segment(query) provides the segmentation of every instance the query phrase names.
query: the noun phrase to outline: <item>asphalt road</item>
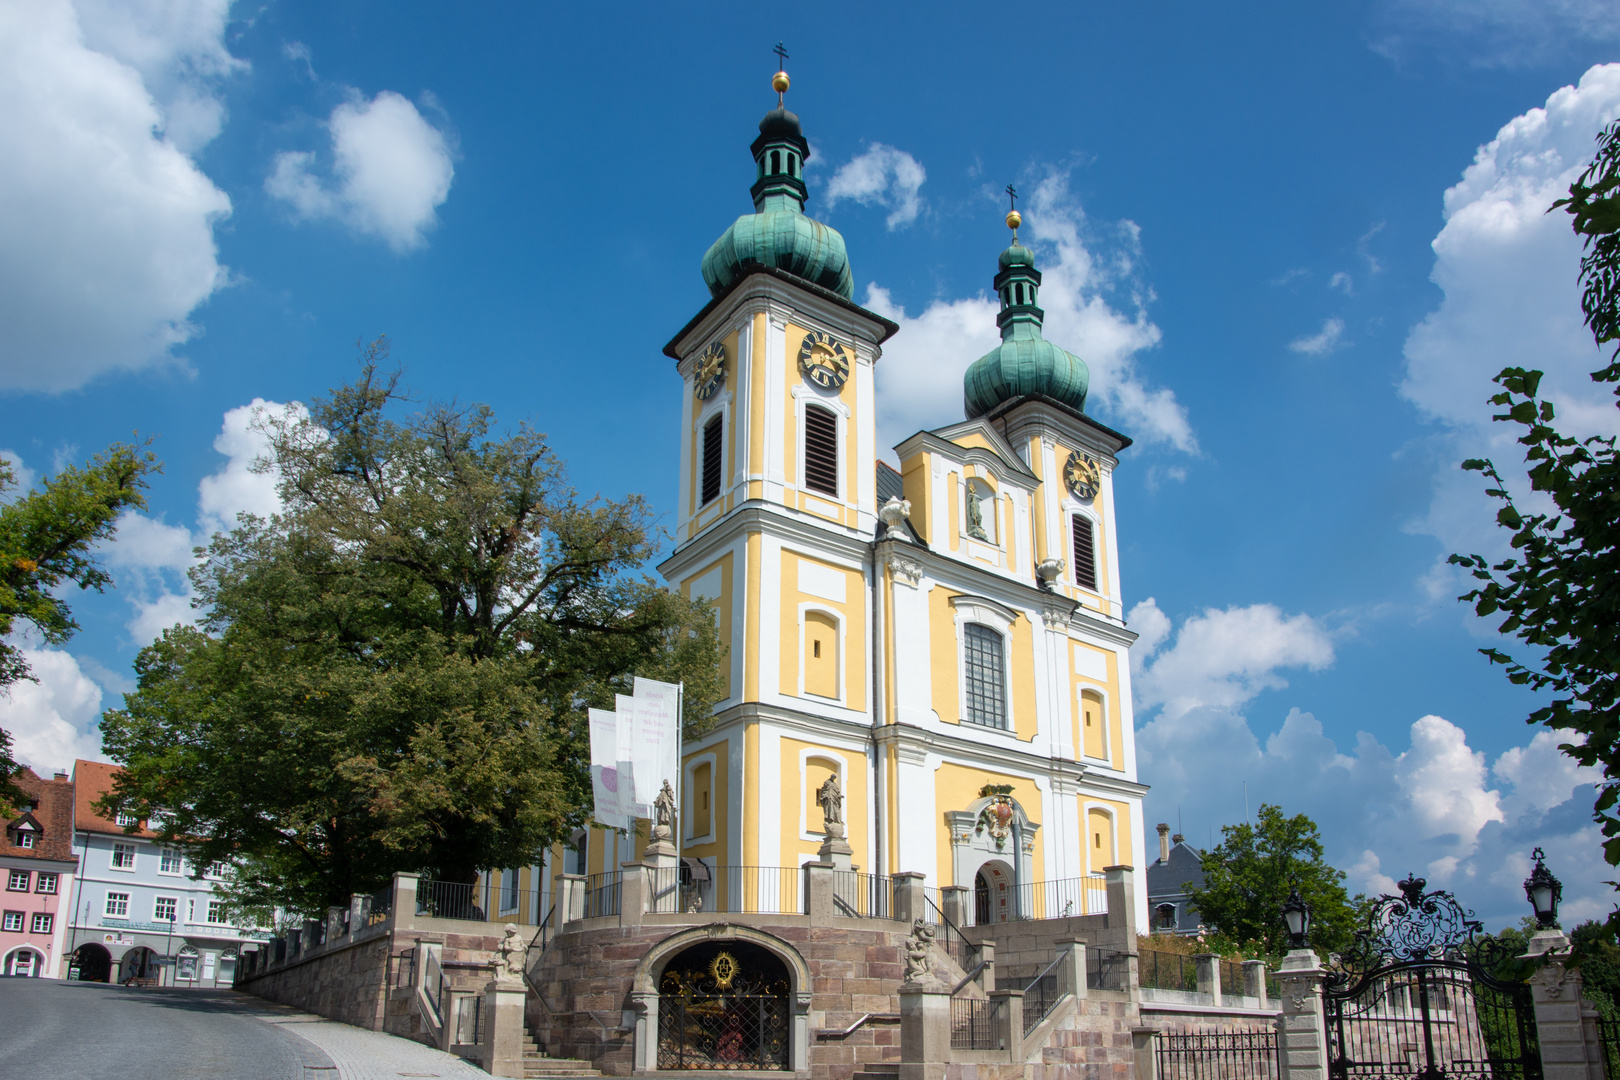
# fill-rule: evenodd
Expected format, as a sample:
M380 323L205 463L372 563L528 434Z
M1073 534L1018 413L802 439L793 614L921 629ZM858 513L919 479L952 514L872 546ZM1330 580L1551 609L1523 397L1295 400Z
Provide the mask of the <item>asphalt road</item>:
M0 1077L28 1077L32 1080L84 1080L93 1076L116 1080L290 1080L338 1076L329 1057L312 1044L262 1018L263 1004L248 995L226 990L130 989L108 984L68 982L54 979L0 977Z

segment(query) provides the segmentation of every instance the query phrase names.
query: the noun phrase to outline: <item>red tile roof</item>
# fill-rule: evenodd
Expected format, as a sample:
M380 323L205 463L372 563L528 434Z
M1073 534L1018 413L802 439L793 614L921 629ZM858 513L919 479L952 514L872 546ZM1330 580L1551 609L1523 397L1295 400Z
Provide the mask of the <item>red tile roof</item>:
M84 831L120 835L126 835L125 828L96 813L93 807L96 801L112 788L115 777L122 771L121 767L108 763L80 759L75 762L72 784L74 788L73 828ZM156 832L142 827L128 834L150 839L158 836Z
M11 858L30 858L46 860L73 861L72 842L74 783L67 778L44 780L25 767L12 778L14 783L30 797L38 802L38 808L33 811L33 817L41 826L43 831L34 849L14 846L9 829L10 824L20 819L20 815L7 822L8 830L0 845L0 852Z

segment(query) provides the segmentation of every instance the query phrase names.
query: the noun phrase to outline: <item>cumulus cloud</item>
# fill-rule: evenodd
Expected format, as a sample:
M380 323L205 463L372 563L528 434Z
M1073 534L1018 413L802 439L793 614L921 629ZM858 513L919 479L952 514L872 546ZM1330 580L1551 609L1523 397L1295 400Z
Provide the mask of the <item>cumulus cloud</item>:
M1206 610L1184 621L1169 648L1158 650L1170 633L1170 621L1150 599L1132 609L1129 621L1143 636L1132 653L1142 653L1135 682L1135 700L1140 709L1162 708L1162 715L1173 718L1202 705L1233 710L1265 690L1286 687L1280 669L1299 667L1321 671L1335 659L1331 635L1314 619L1306 614L1285 615L1272 604Z
M316 154L309 152L280 152L264 186L269 195L287 202L302 218L339 220L359 234L378 237L400 254L423 246L426 232L437 224L436 210L447 200L454 173L451 148L444 132L428 122L411 102L393 91L382 91L369 101L359 96L336 107L326 124L331 138L332 176L325 179L317 173Z
M873 143L868 149L837 169L827 186L826 197L829 209L845 198L867 205L878 205L890 210L885 224L891 232L916 220L922 209L919 191L927 176L923 166L908 153L881 143Z
M1564 54L1574 42L1610 42L1620 39L1620 29L1613 0L1385 0L1374 17L1372 48L1393 60L1403 60L1420 50L1435 49L1477 65L1514 67L1551 60Z
M307 412L301 403L286 404L255 398L250 404L227 411L224 415L221 433L213 441L214 450L227 457L226 463L215 473L202 479L199 484L199 526L205 537L234 527L238 514L246 513L265 518L280 512L282 505L277 489L278 477L261 466L269 449L263 433L255 426L266 414L280 414L295 418L302 418Z
M1476 474L1462 474L1456 465L1467 457L1492 457L1508 476L1522 470L1522 449L1514 444L1515 430L1491 421L1492 376L1507 365L1530 366L1545 371L1542 394L1556 405L1562 429L1577 435L1620 434L1620 414L1607 387L1593 384L1587 376L1604 362L1581 318L1577 277L1581 248L1565 213L1546 213L1590 160L1597 132L1620 113L1620 63L1589 68L1578 84L1557 90L1544 104L1508 121L1444 196L1445 224L1433 242L1435 262L1431 277L1444 293L1440 306L1411 330L1405 344L1406 371L1400 393L1438 426L1433 492L1427 513L1408 527L1436 537L1444 551L1477 551L1490 556L1505 552L1505 534L1494 525L1494 510ZM1453 572L1438 564L1428 578L1432 593L1450 598L1456 592Z
M66 0L0 4L0 389L54 391L78 388L103 373L175 362L169 350L194 336L193 311L226 282L226 271L218 262L213 227L231 211L231 203L184 152L213 136L223 112L210 112L206 84L233 64L219 37L225 4L88 5L84 21Z
M1043 276L1039 302L1045 311L1045 336L1083 358L1090 370L1089 412L1101 411L1141 441L1165 444L1187 453L1198 453L1197 441L1185 409L1169 389L1152 387L1138 371L1137 354L1158 344L1162 333L1146 314L1151 294L1134 273L1141 240L1133 223L1122 223L1112 243L1097 244L1081 207L1070 195L1065 174L1051 173L1034 188L1024 215L1024 239L1035 251ZM995 301L987 294L934 301L918 315L909 315L882 285L869 284L865 305L900 324L903 330L887 344L877 368L879 445L888 448L917 431L953 422L962 416L962 375L970 364L999 343ZM993 264L986 259L986 280L993 276Z
M101 741L98 724L102 707L103 690L88 676L71 654L59 649L23 649L23 653L36 681L21 681L10 685L8 694L0 695L0 727L12 734L16 759L48 777L55 770L69 771L75 758L100 758Z
M1333 316L1325 320L1320 331L1314 335L1302 337L1291 341L1288 347L1293 351L1306 355L1317 357L1328 355L1343 346L1342 336L1345 328L1343 320Z

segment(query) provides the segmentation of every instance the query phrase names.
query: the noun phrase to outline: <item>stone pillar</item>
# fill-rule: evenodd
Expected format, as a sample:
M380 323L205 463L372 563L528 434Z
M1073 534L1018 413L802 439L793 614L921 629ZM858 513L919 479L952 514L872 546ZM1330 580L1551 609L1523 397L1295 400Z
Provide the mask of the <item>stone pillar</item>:
M674 875L655 873L654 868L644 863L624 863L621 868L620 914L620 926L637 926L641 924L643 915L650 911L675 911L675 907L665 904L673 901L673 897L657 898L656 890L665 878Z
M1059 939L1057 943L1060 956L1064 958L1057 968L1059 994L1071 993L1081 1000L1088 996L1088 975L1087 970L1086 943L1079 939Z
M1582 977L1579 969L1567 968L1562 960L1570 954L1570 940L1558 929L1538 931L1531 937L1525 959L1546 959L1529 980L1545 1080L1604 1080L1604 1051L1594 1022L1588 1023L1585 1014L1590 1007L1583 1002L1581 993Z
M1315 953L1308 948L1289 951L1278 971L1282 1014L1279 1035L1284 1080L1328 1080L1328 1059L1322 991L1326 973Z
M1130 865L1118 865L1105 868L1105 881L1108 906L1107 921L1109 945L1117 951L1123 967L1122 976L1124 989L1133 995L1140 996L1139 980L1134 871Z
M326 939L328 943L334 942L343 936L342 918L343 908L336 906L328 906L326 913Z
M943 1080L947 1063L951 1058L951 1021L950 1014L951 986L929 976L926 980L903 983L899 989L901 1024L901 1062L898 1080Z
M1131 1028L1134 1070L1134 1080L1159 1080L1154 1041L1157 1034L1155 1029L1147 1027Z
M482 1029L480 1043L481 1066L493 1076L520 1078L524 1076L523 1052L525 987L521 981L498 979L486 984L482 1009Z
M642 864L647 884L645 895L648 905L645 910L660 913L676 913L680 912L678 880L679 870L679 858L675 848L667 839L659 838L659 833L668 831L661 826L655 832L655 839L647 845L643 852Z
M970 925L969 913L970 891L966 886L942 886L939 891L941 899L941 909L943 916L958 928Z
M636 990L631 993L631 1007L634 1017L633 1071L637 1073L657 1069L658 1017L659 995L653 991Z
M990 1001L997 1010L996 1014L1000 1022L1004 1039L1003 1049L1008 1053L1010 1062L1020 1065L1023 1061L1023 1003L1024 991L1020 989L998 989L990 992Z
M302 929L290 929L284 934L287 942L286 955L289 960L303 951Z
M351 936L359 932L365 926L366 912L365 904L369 897L365 894L351 894L349 927Z
M416 901L419 875L415 873L395 872L393 876L391 921L393 926L400 928L411 927L417 912Z
M812 925L827 925L832 917L840 914L834 900L837 881L834 866L824 862L805 864L804 871L806 878L807 914Z
M1265 962L1261 960L1246 960L1242 962L1244 984L1242 990L1244 996L1255 999L1258 1008L1263 1009L1269 1008Z
M904 872L893 875L894 891L894 908L889 917L910 927L915 919L922 918L926 922L932 922L932 914L928 908L923 874L916 872Z
M307 919L302 922L302 938L306 951L322 943L322 931L324 927L322 920Z
M586 879L584 875L563 873L555 876L554 883L554 894L557 898L556 907L558 915L557 927L560 932L562 925L583 918L585 902L585 885Z
M1214 1006L1218 1007L1222 1005L1222 995L1220 958L1217 954L1195 954L1197 990L1200 994L1210 994Z
M986 940L979 945L977 956L984 965L976 979L977 984L987 995L996 989L996 944L992 941Z

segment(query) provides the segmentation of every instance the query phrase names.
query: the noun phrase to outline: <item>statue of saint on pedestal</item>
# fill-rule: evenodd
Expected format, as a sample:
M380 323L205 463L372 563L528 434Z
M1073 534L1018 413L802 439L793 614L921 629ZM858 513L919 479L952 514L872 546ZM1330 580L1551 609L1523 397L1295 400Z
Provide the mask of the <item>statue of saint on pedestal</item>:
M668 841L673 836L676 812L676 802L673 790L668 780L664 780L662 788L653 803L654 816L654 825L651 836L654 841Z
M842 810L843 796L836 772L817 789L816 798L823 812L826 833L830 836L844 836L844 819Z

